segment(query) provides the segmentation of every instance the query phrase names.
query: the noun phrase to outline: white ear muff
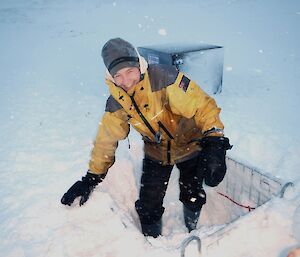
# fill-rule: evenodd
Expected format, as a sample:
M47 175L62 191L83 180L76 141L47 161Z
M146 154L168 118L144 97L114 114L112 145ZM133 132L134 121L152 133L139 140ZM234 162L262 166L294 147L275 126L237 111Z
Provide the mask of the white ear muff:
M145 57L140 56L140 66L141 74L144 74L146 71L148 67L148 63L147 62L144 58Z
M114 79L113 78L107 69L105 69L105 79L109 80L115 83Z
M146 71L148 67L148 64L144 57L142 57L139 53L135 47L135 49L138 55L140 67L141 74L144 74Z

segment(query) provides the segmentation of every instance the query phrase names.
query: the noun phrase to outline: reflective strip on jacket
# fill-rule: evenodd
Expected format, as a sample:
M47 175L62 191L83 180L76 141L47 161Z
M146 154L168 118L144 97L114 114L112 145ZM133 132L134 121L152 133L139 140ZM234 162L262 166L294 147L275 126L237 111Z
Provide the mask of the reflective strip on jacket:
M193 81L186 77L183 73L179 72L172 66L156 64L149 66L147 70L141 77L141 81L127 92L121 88L116 86L111 80L105 80L108 86L111 94L106 103L106 110L100 123L93 150L89 166L90 171L97 174L105 173L111 167L115 160L115 151L118 145L118 141L126 138L129 132L130 124L142 135L144 142L144 151L146 156L151 159L159 161L164 165L177 163L193 157L201 150L199 146L195 140L202 138L205 132L215 128L222 131L224 127L219 117L220 109L216 104L215 100L209 96ZM214 135L223 136L222 132L209 134Z

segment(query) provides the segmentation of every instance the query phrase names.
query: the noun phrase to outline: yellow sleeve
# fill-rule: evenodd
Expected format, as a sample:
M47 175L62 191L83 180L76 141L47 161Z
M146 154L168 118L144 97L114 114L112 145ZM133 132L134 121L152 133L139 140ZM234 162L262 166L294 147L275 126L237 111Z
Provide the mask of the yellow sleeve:
M212 129L215 128L221 131L224 129L224 126L220 119L219 114L221 110L217 105L214 99L205 93L194 81L190 80L183 74L180 72L175 82L171 85L166 88L168 102L172 112L178 115L183 116L187 118L194 118L197 126L203 133ZM214 135L223 136L222 132L217 134L212 133L208 135Z
M118 141L126 138L129 132L129 125L123 115L121 110L114 112L105 112L99 125L97 135L94 143L94 147L91 154L91 158L89 164L89 170L93 173L97 174L101 174L106 173L108 169L112 166L115 160L115 152L118 145Z

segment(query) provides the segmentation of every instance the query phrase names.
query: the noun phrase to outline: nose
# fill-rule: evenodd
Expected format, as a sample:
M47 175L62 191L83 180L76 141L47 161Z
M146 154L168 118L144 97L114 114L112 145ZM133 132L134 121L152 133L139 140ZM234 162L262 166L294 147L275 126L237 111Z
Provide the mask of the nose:
M122 84L126 86L128 85L128 80L127 76L122 76Z
M132 86L132 79L128 76L123 76L122 79L122 85L126 87L128 87Z

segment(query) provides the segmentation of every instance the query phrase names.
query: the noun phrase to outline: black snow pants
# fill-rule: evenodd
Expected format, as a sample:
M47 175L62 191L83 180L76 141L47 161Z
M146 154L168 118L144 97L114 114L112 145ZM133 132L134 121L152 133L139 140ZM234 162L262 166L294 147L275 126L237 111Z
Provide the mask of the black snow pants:
M141 178L141 183L139 197L135 204L136 210L139 215L140 221L143 224L152 224L161 219L163 212L164 212L163 201L167 188L173 165L166 165L164 166L159 163L145 157L143 161L143 172ZM202 206L206 201L206 195L202 186L203 180L203 176L197 174L198 157L194 158L177 164L176 165L180 172L179 183L180 194L179 199L188 209L196 212L200 210Z

